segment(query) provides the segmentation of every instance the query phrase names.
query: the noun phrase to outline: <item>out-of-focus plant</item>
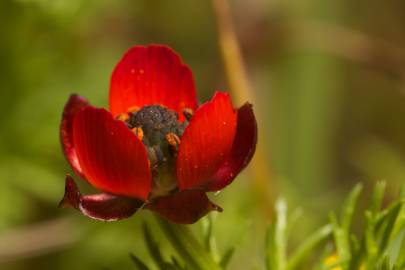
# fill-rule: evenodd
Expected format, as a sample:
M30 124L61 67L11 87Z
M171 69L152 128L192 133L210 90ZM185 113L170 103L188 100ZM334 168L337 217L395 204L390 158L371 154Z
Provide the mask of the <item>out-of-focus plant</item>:
M385 182L378 182L375 187L368 208L363 212L364 226L361 234L355 233L352 229L352 220L356 214L356 205L362 190L362 185L356 185L348 196L342 208L340 218L334 213L330 213L330 222L313 233L288 256L288 247L287 243L288 237L293 230L293 225L300 220L295 217L288 219L287 214L287 206L283 200L279 200L276 206L276 214L275 221L269 226L267 244L266 266L268 270L278 270L309 269L332 269L336 270L383 269L405 269L405 243L404 239L405 227L405 184L400 192L399 199L391 203L386 208L381 209L385 187Z
M390 270L396 270L405 269L405 184L401 189L399 198L384 208L381 208L385 189L385 182L380 182L375 185L368 208L363 212L364 226L362 233L356 233L352 228L352 219L360 213L356 210L357 202L362 190L362 185L355 186L345 201L339 219L336 213L330 213L329 223L323 226L307 237L299 246L291 251L288 245L288 238L295 232L294 228L300 220L302 211L296 211L289 215L287 209L287 205L284 199L280 199L276 202L274 219L269 226L266 239L265 261L263 269L270 270L328 269L337 270L369 270L373 269ZM213 221L211 215L204 219L204 231L202 239L198 239L186 226L173 224L158 218L159 226L177 254L166 258L161 251L148 226L144 225L144 233L145 241L153 262L158 269L226 269L234 253L236 247L232 246L222 253L218 253L215 236L212 232ZM140 270L151 269L137 255L131 254L132 261Z

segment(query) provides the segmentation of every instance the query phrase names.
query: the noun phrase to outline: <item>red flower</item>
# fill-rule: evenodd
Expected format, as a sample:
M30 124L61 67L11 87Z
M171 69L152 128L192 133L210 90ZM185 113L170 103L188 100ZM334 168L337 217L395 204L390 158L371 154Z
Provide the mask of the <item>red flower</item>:
M65 106L60 129L62 146L65 155L76 174L104 193L95 195L82 196L71 176L66 177L65 195L60 205L70 205L89 217L101 220L116 220L128 217L141 208L149 209L176 223L193 223L212 210L223 210L208 199L206 192L220 190L232 182L237 175L250 161L255 151L257 132L255 117L249 103L236 110L234 109L229 95L218 91L210 101L198 106L192 72L169 47L158 45L152 45L147 47L135 46L126 53L114 70L111 79L109 102L110 111L89 105L87 100L77 95L72 95Z

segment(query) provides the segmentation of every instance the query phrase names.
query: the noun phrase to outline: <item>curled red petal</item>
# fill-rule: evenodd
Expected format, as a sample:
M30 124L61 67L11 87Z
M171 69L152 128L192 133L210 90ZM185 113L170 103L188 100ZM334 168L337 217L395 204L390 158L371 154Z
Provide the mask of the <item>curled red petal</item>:
M100 194L82 196L74 180L69 175L66 176L65 189L65 194L59 205L61 207L70 206L80 211L84 215L93 219L104 221L115 221L130 217L142 206L143 202L138 200L123 197L119 197L104 193Z
M110 110L114 116L126 112L132 107L143 107L144 105L159 104L163 105L178 112L181 120L185 119L182 113L184 108L196 109L197 104L194 81L192 73L190 69L187 65L183 64L181 59L173 50L166 46L158 45L151 45L146 47L142 46L135 46L129 49L117 65L112 73L109 98Z
M225 93L217 92L214 96L211 101L204 104L198 109L191 120L182 137L177 159L176 171L178 184L180 190L202 187L208 184L214 174L230 153L236 132L237 113L233 108L230 96Z
M151 174L146 150L144 145L130 129L128 129L124 122L114 119L108 111L89 106L78 112L74 120L73 127L73 135L78 159L83 172L89 182L96 187L111 194L137 198L143 200L147 199L151 186Z
M211 211L213 210L222 212L222 208L212 203L208 198L204 191L200 190L186 190L176 193L176 194L158 198L152 203L146 206L146 208L158 213L163 217L175 223L182 224L190 224L194 223Z
M231 152L217 171L212 178L212 182L206 188L207 191L215 191L220 190L232 182L235 177L247 166L255 153L257 140L257 125L254 113L252 109L252 105L247 103L238 110L238 114L237 129Z
M75 173L80 177L85 178L83 174L79 163L74 145L73 136L73 120L77 112L81 110L84 107L89 105L88 101L84 98L76 94L72 94L69 99L64 108L60 128L60 138L63 151L65 156L72 168Z

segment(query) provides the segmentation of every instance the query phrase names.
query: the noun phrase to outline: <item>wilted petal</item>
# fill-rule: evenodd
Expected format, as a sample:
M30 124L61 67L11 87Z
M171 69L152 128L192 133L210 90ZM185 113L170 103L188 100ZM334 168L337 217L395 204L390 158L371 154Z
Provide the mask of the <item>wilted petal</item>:
M109 194L105 194L88 195L82 196L74 180L68 175L66 178L65 189L65 193L63 198L59 205L60 207L71 206L78 210L84 215L91 218L104 221L114 221L127 218L131 216L142 206L143 202L135 199L114 196Z
M111 194L137 198L143 200L147 199L151 186L151 175L148 158L145 147L135 134L128 129L124 122L114 119L108 111L89 106L78 112L74 120L73 134L77 156L83 172L89 182L96 187Z
M81 167L77 158L77 154L74 146L73 135L73 120L77 112L89 104L86 99L76 94L72 94L69 99L64 108L62 119L60 127L60 138L64 154L69 163L76 174L81 177L84 178Z
M208 198L204 191L198 190L185 190L169 196L159 198L152 203L146 206L146 208L158 213L165 218L175 223L184 224L190 224L194 223L211 211L223 211L220 207L212 203Z
M192 73L190 69L187 65L183 64L181 59L173 50L166 46L158 45L151 45L147 47L141 46L135 46L128 50L121 60L114 69L111 79L109 100L110 106L110 110L114 116L126 112L132 107L143 107L144 105L159 104L163 105L178 112L181 120L185 119L182 113L184 108L196 109L197 104L194 81Z
M238 111L237 131L231 152L212 178L213 180L211 184L207 188L208 191L216 191L223 188L232 182L235 177L239 174L241 170L245 168L252 158L256 149L257 137L257 125L254 113L253 112L251 104L244 104Z
M181 190L205 186L230 153L236 132L237 118L237 113L233 108L230 96L225 93L217 92L214 96L211 101L204 104L197 110L186 129L182 137L177 159L176 170L178 185Z

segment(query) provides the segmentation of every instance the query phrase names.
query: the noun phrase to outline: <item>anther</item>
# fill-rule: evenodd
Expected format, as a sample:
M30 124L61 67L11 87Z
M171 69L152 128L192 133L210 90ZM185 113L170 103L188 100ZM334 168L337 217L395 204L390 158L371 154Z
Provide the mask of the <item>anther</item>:
M188 121L190 121L194 113L194 111L192 109L188 108L184 108L183 110L183 114Z
M138 137L138 139L142 141L144 136L144 133L141 127L136 127L132 129L133 133Z
M129 120L129 115L126 113L122 113L120 114L115 118L118 120L125 122L128 120Z
M128 111L130 113L135 113L139 111L140 109L141 108L137 106L133 106L129 108Z
M180 144L180 138L175 134L171 132L165 135L165 137L167 141L172 147L177 148Z

